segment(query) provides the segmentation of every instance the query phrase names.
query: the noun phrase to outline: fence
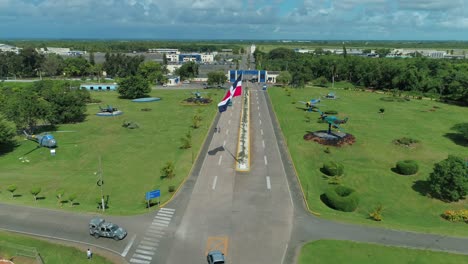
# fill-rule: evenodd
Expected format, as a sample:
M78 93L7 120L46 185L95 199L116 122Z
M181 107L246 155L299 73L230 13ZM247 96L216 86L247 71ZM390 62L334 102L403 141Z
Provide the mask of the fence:
M13 256L13 257L17 257L19 256L29 258L36 261L35 262L35 263L40 264L44 264L42 258L39 253L35 247L29 247L3 241L0 241L0 253L6 253Z

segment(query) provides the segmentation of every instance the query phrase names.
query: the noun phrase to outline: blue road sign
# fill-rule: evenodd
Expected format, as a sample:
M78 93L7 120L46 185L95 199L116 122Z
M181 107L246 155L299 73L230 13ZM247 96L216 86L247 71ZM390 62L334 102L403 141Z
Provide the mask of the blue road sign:
M155 198L160 197L160 190L152 190L154 191L147 192L146 195L146 200L154 199Z

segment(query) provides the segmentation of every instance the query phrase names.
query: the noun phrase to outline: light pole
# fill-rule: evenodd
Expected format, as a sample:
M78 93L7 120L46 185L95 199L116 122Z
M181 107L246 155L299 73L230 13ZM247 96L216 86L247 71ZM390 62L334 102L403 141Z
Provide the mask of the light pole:
M100 188L101 194L101 203L102 211L105 212L105 203L103 193L103 183L104 185L103 179L103 175L101 163L101 156L99 156L99 169L98 173L100 178L97 182L97 184Z

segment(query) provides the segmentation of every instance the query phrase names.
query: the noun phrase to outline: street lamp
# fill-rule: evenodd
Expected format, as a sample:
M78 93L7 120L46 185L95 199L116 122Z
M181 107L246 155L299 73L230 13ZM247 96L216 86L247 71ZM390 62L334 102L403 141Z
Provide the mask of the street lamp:
M98 179L97 184L100 188L101 194L101 203L102 211L105 212L105 203L103 193L103 183L104 185L103 179L103 175L101 163L101 156L99 156L99 171L96 173L94 174L99 174L99 181Z

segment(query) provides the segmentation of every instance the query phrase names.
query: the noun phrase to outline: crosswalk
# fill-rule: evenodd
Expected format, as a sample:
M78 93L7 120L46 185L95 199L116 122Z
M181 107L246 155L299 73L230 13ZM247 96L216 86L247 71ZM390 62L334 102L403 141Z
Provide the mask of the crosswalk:
M159 245L160 239L164 237L165 233L165 229L169 226L171 220L175 212L175 209L167 208L161 208L156 215L153 220L151 224L146 231L145 235L138 245L135 251L130 260L130 263L139 264L150 264L157 249Z

